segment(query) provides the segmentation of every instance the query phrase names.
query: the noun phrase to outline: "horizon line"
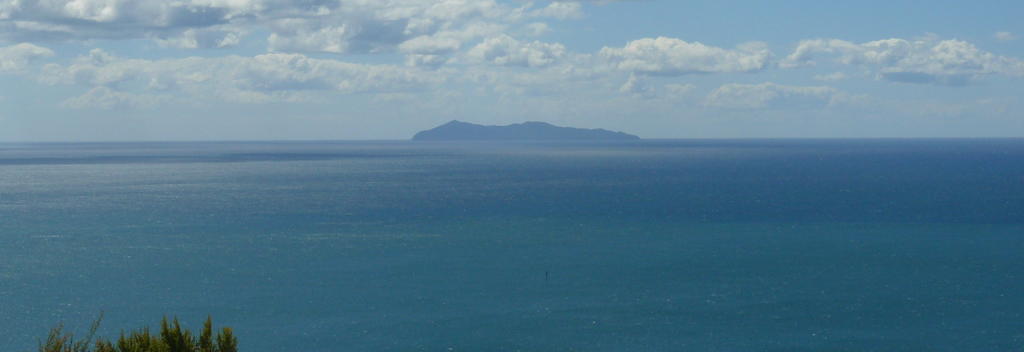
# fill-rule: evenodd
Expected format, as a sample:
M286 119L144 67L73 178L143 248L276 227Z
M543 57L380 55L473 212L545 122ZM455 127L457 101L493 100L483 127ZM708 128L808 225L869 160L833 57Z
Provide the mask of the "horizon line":
M14 140L8 141L0 140L0 144L119 144L142 143L307 143L358 142L370 143L375 142L413 142L419 144L468 143L512 143L535 142L548 143L557 142L614 143L635 143L639 141L747 141L796 140L833 140L837 141L848 140L1009 140L1024 139L1024 136L930 136L926 137L890 136L861 136L857 137L683 137L661 138L641 138L637 140L532 140L528 139L518 140L462 140L440 141L417 141L410 138L406 139L197 139L193 140L189 139L116 140Z

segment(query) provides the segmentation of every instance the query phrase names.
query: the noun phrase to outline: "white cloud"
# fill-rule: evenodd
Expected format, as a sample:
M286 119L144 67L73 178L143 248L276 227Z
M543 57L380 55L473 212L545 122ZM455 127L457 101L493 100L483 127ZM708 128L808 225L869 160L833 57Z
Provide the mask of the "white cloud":
M1003 41L1011 41L1016 39L1016 37L1013 33L1005 31L1001 31L994 34L993 37L998 40Z
M630 74L628 80L619 88L619 92L636 96L647 97L652 97L654 93L652 89L648 87L644 81L635 74Z
M506 35L501 35L489 38L468 51L467 56L472 60L503 66L538 67L545 67L553 64L567 56L567 51L563 44L555 43L546 43L537 41L529 42L520 41Z
M166 38L155 38L161 46L189 49L223 48L238 45L241 39L244 34L240 31L227 29L196 29L190 28L175 36Z
M463 42L451 37L429 36L420 36L406 41L400 44L399 48L402 52L420 54L447 54L458 50Z
M0 73L5 72L16 72L25 69L29 64L37 59L55 56L52 50L29 43L21 43L5 47L0 47Z
M410 55L442 55L437 53L419 52L409 49L428 39L435 42L443 41L447 47L463 47L467 42L507 32L509 26L520 25L528 29L528 25L521 23L532 17L525 14L532 4L521 7L513 7L491 0L354 0L345 2L322 14L288 16L268 21L266 25L272 33L268 39L271 50L293 52L368 53L392 52L396 49ZM410 61L417 62L422 60L413 56Z
M836 62L848 65L858 65L876 67L878 75L881 79L897 82L949 85L963 85L981 76L990 75L1024 76L1024 61L1014 58L1000 56L980 50L968 42L957 40L937 40L929 38L924 38L919 40L889 39L858 44L836 39L803 40L791 54L779 64L783 67L791 68L815 65L818 56L827 56L834 57Z
M495 93L503 99L515 97L549 98L553 100L562 99L577 99L580 95L596 93L602 95L602 99L608 98L610 94L614 94L622 82L614 81L618 76L607 75L606 72L596 72L587 65L563 64L548 66L542 69L496 69L488 66L467 66L461 76L476 92L487 95Z
M598 54L620 70L651 75L679 75L705 73L744 72L754 72L767 68L773 54L761 43L749 43L732 50L708 46L698 42L692 43L673 38L659 37L654 39L648 38L632 41L622 48L604 47Z
M194 57L178 59L148 60L119 58L95 48L89 55L78 58L74 63L64 66L54 64L46 65L39 77L42 82L53 84L73 84L89 87L90 92L65 103L67 107L93 107L108 108L126 106L142 106L142 102L153 105L169 101L169 97L182 96L201 102L224 100L243 103L278 101L303 101L313 99L319 94L347 94L415 91L438 83L443 79L435 73L402 66L358 64L335 60L311 58L300 54L273 53L248 57L232 56L212 58ZM151 99L154 94L164 95L166 99Z
M725 84L710 93L705 100L705 105L711 107L735 109L791 108L818 108L827 106L832 103L834 99L842 95L840 91L830 87L822 86L788 86L767 82L760 84Z
M71 18L100 22L108 22L117 18L121 12L118 5L118 1L112 0L70 0L65 3L63 7L63 14Z
M116 91L107 87L100 86L91 89L82 95L64 100L60 105L65 108L82 109L109 109L132 108L149 108L170 101L168 96L149 94L138 94L127 92Z
M551 31L551 29L549 25L545 23L541 22L535 22L527 25L526 24L526 28L529 34L533 36L540 36L547 33Z
M463 27L456 30L449 30L439 31L429 35L422 35L408 39L398 45L398 51L406 55L406 61L408 65L435 68L452 61L451 58L468 42L489 36L501 35L507 28L499 24L492 24L480 22Z
M299 52L315 52L344 53L350 51L351 41L354 34L347 25L319 27L312 26L309 21L299 20L280 20L276 25L277 30L268 37L268 46L270 51Z
M696 90L696 86L692 84L669 83L663 85L659 88L652 87L648 82L649 77L639 75L631 73L625 83L619 87L619 92L633 97L642 98L650 100L659 100L673 102L679 102L681 99L689 97L694 90Z
M582 8L581 4L577 2L561 1L556 1L543 8L532 11L530 15L537 17L549 17L559 19L569 19L582 17Z
M424 54L410 54L406 56L406 65L413 67L421 67L431 69L436 69L450 61L448 57L440 55Z
M0 35L8 38L40 40L49 39L90 39L143 37L190 28L202 28L228 23L233 17L249 15L256 7L249 7L256 1L205 1L201 0L177 1L140 0L136 1L110 0L48 0L44 1L8 1L0 12L0 21L14 24L14 28L0 31Z
M364 53L390 52L406 41L426 36L446 35L449 39L464 42L494 35L513 25L535 33L543 28L525 23L538 17L563 19L578 16L581 6L575 2L553 2L537 8L531 3L517 5L493 0L178 0L61 0L29 1L3 0L0 4L0 40L24 41L119 39L151 38L166 46L185 48L214 48L235 45L242 41L246 34L269 32L268 44L271 51L292 52Z
M845 73L841 72L834 72L827 74L815 75L813 78L816 80L829 82L832 81L838 81L847 79L849 77Z

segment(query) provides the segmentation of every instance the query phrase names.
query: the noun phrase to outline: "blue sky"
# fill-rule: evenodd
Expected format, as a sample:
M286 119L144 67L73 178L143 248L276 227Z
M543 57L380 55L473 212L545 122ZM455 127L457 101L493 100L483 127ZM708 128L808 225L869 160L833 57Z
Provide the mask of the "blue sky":
M541 120L563 125L607 128L655 138L844 137L1024 137L1024 46L1021 1L901 1L655 1L337 0L35 0L0 0L0 141L368 139L404 139L419 131L454 119L487 124Z

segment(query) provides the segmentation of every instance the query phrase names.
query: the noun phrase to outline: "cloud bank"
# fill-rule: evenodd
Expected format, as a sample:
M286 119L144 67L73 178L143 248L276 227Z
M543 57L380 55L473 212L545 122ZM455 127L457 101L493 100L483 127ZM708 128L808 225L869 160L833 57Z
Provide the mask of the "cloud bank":
M675 38L660 37L640 39L630 42L621 48L606 47L600 50L599 55L607 60L615 67L620 70L650 75L677 76L691 74L741 72L755 72L766 68L772 58L772 54L763 43L749 43L732 50L710 46L697 42L688 42Z
M548 19L562 20L580 17L581 3L555 1L539 6L529 3L513 6L492 0L181 0L174 1L154 0L58 0L36 1L4 0L0 5L0 37L9 41L43 42L52 41L108 39L151 39L170 47L198 49L231 47L239 44L248 34L269 32L266 38L268 50L281 52L372 53L393 51L405 42L424 37L441 37L462 42L496 34L514 25L525 26L527 22Z
M401 66L360 64L331 60L311 58L301 54L271 53L250 57L232 56L211 58L193 57L178 59L148 60L119 58L96 49L65 66L50 64L45 66L39 79L48 84L71 84L89 87L89 92L73 99L66 105L77 107L147 106L171 101L178 97L201 103L219 101L246 103L258 103L278 101L303 101L317 98L319 93L354 94L414 91L441 82L442 78L435 73ZM164 95L168 99L152 99L152 95ZM143 92L146 94L128 94L131 92Z
M894 82L959 86L966 85L984 76L995 75L1017 77L1024 76L1024 61L1014 58L996 55L979 49L971 43L959 40L922 40L888 39L869 42L859 44L837 39L802 40L795 50L780 63L780 67L791 68L814 66L820 58L830 58L840 64L866 67L874 70L880 79Z
M724 84L710 93L705 100L705 105L711 107L734 109L794 108L818 108L827 106L842 94L839 90L825 86L788 86L768 82L759 84Z

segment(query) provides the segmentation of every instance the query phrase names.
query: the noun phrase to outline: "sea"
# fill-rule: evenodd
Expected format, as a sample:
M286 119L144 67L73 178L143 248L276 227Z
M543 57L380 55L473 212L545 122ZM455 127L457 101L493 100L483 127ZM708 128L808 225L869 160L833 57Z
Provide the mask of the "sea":
M1024 351L1024 139L767 139L759 140L663 140L529 143L373 141L90 143L0 143L0 352L32 352L58 323L82 339L91 322L103 314L98 335L113 339L122 331L148 326L157 328L162 317L179 318L184 326L197 330L209 315L216 326L232 326L244 352L393 351Z

